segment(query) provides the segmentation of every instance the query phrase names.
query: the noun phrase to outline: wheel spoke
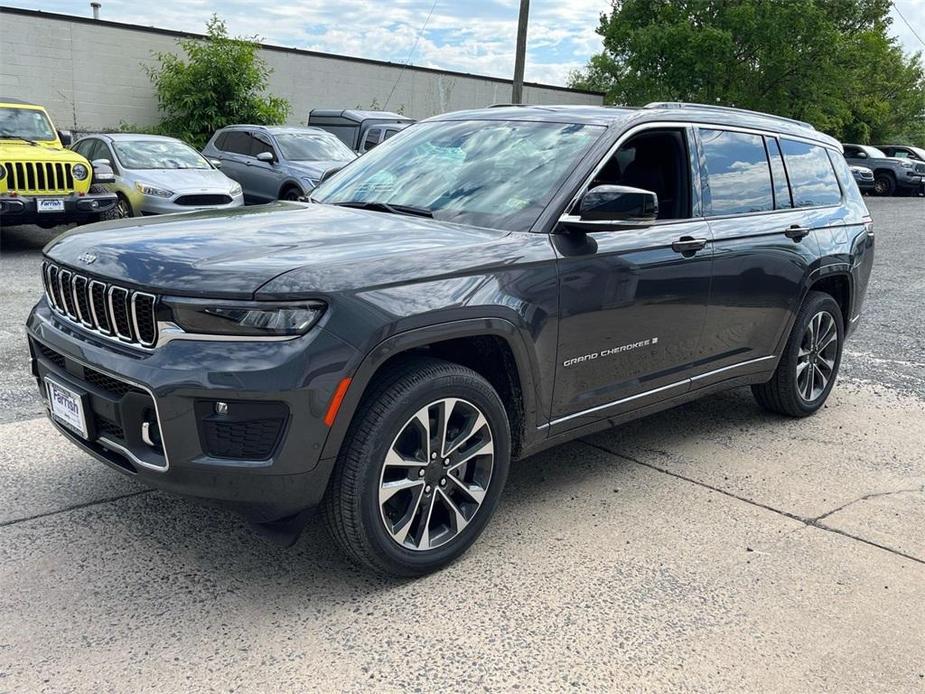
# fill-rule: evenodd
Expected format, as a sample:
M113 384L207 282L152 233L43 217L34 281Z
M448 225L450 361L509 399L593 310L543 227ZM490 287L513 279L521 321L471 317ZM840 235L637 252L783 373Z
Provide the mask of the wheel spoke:
M385 465L395 467L412 467L419 468L427 465L427 461L422 461L405 458L403 455L396 451L393 446L386 454Z
M798 362L796 370L797 377L799 378L809 364L809 359Z
M473 436L480 432L482 428L487 426L487 422L482 414L479 412L470 425L466 429L464 433L460 434L455 442L450 448L444 452L443 457L448 457L458 450L471 440Z
M448 442L447 436L450 419L456 406L457 399L449 398L441 402L438 423L438 429L437 442L439 446L439 456L443 458L450 454L447 449Z
M813 399L812 395L814 388L814 381L815 367L811 367L808 371L807 379L807 383L805 396L808 401Z
M453 532L458 533L467 526L469 521L463 514L459 508L443 490L438 490L444 504L452 512Z
M404 544L412 525L413 520L418 514L423 496L423 486L417 492L410 506L410 510L400 519L396 525L389 527L387 526L390 533L399 544Z
M401 479L391 482L386 482L380 486L379 495L379 503L384 504L397 493L403 490L424 486L424 481L419 479Z
M465 494L469 496L478 506L482 503L487 491L477 486L470 486L455 476L453 475L447 475L447 479L454 483L457 489L461 490Z
M430 526L434 505L436 498L436 493L428 497L425 497L426 510L424 513L416 544L418 550L423 550L430 549Z
M424 445L425 460L429 462L431 455L431 434L429 414L429 406L418 411L414 416L414 418L423 429L422 437Z
M817 365L814 365L813 367L815 375L815 379L818 384L820 392L824 390L827 384L827 379Z
M480 455L492 454L494 450L493 442L488 440L473 450L468 452L451 464L447 471L450 472L455 471L474 458Z

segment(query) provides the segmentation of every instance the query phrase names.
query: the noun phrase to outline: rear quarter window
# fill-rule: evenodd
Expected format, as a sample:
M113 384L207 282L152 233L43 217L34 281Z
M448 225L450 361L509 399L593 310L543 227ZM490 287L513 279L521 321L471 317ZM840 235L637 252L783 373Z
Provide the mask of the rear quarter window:
M839 204L842 197L841 190L832 163L823 147L795 140L781 139L780 143L790 182L794 207L809 207Z

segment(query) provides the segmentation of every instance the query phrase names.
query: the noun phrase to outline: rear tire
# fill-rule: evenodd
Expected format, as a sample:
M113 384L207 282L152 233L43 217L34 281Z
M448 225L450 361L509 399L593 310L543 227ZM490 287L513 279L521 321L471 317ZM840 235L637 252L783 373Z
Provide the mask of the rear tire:
M810 291L798 314L783 354L771 379L766 383L752 386L753 395L759 404L766 410L793 417L805 417L814 413L823 406L835 382L840 364L844 337L844 326L840 305L828 294L817 291Z
M302 192L298 189L294 187L288 187L281 192L280 198L281 200L292 201L299 201L303 197Z
M492 386L479 374L463 366L431 358L423 358L393 366L376 379L354 416L323 503L323 513L331 536L349 558L360 566L381 574L406 577L424 575L446 566L464 553L483 531L498 503L508 473L510 458L510 429L504 406Z
M893 176L887 173L878 173L875 177L874 190L877 195L882 196L890 196L894 194L896 187L896 182Z

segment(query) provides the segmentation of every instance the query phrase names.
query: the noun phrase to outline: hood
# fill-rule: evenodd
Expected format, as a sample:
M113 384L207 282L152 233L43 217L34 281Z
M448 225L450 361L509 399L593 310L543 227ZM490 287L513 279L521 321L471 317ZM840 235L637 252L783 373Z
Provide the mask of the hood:
M194 193L217 192L228 193L234 182L219 170L210 169L170 169L126 170L126 177L132 181L142 182L178 193Z
M85 163L85 159L76 152L58 147L40 143L34 145L28 142L19 140L5 140L0 140L0 147L3 151L3 161L35 161L58 162L74 162Z
M461 250L507 237L508 232L479 229L422 218L316 204L278 202L267 205L119 220L80 227L68 232L46 246L45 253L55 261L94 275L164 294L226 298L250 298L269 280L296 269L316 269L305 276L332 278L322 286L301 286L299 290L324 292L342 288L345 283L368 285L377 283L383 261L390 260L406 268L401 274L412 280L447 265L447 257L458 263L476 255L460 254ZM89 266L79 259L84 253L96 257ZM435 257L433 264L426 260L429 254Z
M316 179L320 178L328 169L339 168L349 164L351 160L346 161L291 161L287 163L294 173Z

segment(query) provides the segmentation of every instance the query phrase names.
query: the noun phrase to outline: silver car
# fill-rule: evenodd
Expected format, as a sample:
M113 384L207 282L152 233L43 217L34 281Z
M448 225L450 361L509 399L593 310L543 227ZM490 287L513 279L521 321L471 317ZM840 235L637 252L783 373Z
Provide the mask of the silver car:
M193 149L178 139L152 135L119 133L88 136L78 141L71 147L90 161L109 160L115 175L115 183L105 186L120 196L116 216L124 217L238 207L245 203L241 186L221 172L216 166Z

